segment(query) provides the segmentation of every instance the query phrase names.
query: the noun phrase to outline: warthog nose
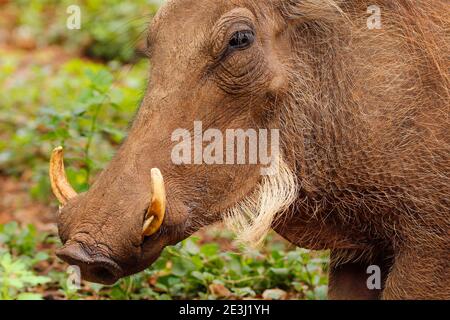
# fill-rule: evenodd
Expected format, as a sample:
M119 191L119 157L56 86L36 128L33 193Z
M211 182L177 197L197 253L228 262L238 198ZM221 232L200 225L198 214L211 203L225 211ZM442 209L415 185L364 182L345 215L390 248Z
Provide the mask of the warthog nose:
M68 264L78 266L80 269L82 278L87 281L110 285L115 283L122 275L122 271L119 265L109 258L102 255L92 254L88 254L79 243L72 242L67 244L61 248L57 250L56 255L61 259L68 263Z

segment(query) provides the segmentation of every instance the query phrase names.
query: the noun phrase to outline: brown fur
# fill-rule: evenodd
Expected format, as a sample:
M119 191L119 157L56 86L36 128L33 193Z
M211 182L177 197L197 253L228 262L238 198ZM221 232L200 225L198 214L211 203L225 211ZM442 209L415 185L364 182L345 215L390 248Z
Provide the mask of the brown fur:
M121 276L142 270L152 262L166 245L179 241L205 225L221 219L223 213L246 201L262 184L258 166L174 166L170 160L170 135L176 128L191 128L193 121L200 120L212 128L280 128L283 159L297 180L289 186L298 194L294 201L279 201L282 211L268 219L253 220L271 224L275 230L292 242L308 249L332 249L330 298L378 298L395 299L450 298L450 233L450 141L449 122L450 76L450 9L445 0L428 1L424 0L316 0L212 1L175 0L169 2L152 23L149 42L153 65L148 91L127 140L112 162L89 192L70 202L62 211L60 230L62 239L81 243L93 253L102 242L103 253L117 261L124 271ZM148 203L148 180L151 166L162 168L168 191L168 213L161 232L143 242L140 236L143 214ZM254 22L258 41L249 49L220 62L215 57L227 34L221 26L243 18ZM378 263L383 270L383 292L366 292L364 273L368 265ZM367 30L368 5L380 5L383 25L381 30Z
M327 15L308 22L298 30L299 54L307 57L297 60L303 65L311 52L316 52L301 75L293 74L302 80L292 82L301 85L290 98L298 104L311 107L303 115L293 110L289 116L287 128L305 132L304 143L290 153L293 160L303 172L300 178L304 193L297 210L312 213L304 216L309 223L316 221L316 230L308 230L296 236L297 244L302 245L303 237L309 245L312 239L317 239L318 248L336 248L340 254L333 259L344 262L360 258L370 261L385 247L393 249L393 264L384 295L388 298L401 298L449 297L449 210L449 110L449 10L441 2L431 3L420 1L374 1L382 8L384 29L378 31L368 30L357 23L366 1L342 1L342 12L334 11L327 1L321 2L322 10L317 8L318 1L304 1L305 6L314 5L314 9ZM334 229L317 232L317 225L340 226ZM334 245L326 241L350 241L349 245ZM289 144L294 134L287 134ZM336 240L336 232L344 234Z

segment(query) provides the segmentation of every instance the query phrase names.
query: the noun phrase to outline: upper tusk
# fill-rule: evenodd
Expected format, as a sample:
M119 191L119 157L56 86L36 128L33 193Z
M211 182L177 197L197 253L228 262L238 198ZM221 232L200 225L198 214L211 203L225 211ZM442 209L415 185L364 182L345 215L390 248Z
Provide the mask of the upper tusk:
M152 194L151 203L146 214L143 230L143 236L150 236L156 233L160 228L163 222L165 214L166 208L166 194L163 177L159 169L155 168L151 170L151 196Z
M64 165L63 150L62 146L54 149L51 156L50 163L49 173L52 190L54 194L57 198L63 207L71 199L77 196L77 192L73 189L68 181L65 171Z

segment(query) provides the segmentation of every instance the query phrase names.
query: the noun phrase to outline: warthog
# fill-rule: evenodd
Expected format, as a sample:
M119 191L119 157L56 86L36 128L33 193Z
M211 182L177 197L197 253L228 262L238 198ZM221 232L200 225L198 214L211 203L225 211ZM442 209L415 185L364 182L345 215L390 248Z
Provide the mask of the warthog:
M223 220L233 228L242 242L258 245L271 228L297 246L315 250L331 249L329 297L333 299L358 299L450 298L449 194L450 148L449 97L450 7L446 0L232 0L172 0L163 6L149 27L148 52L152 65L147 91L126 140L114 158L87 193L77 195L66 180L61 148L53 152L50 174L53 189L62 205L59 216L59 232L64 245L56 254L65 261L79 266L85 280L110 284L125 276L141 271L154 262L166 246L175 244L207 225ZM173 138L173 133L185 128L192 134L195 122L201 122L203 131L213 128L221 132L231 129L279 130L279 152L276 169L269 175L261 175L262 164L176 163L172 153L180 141ZM367 281L377 266L380 270L380 287ZM379 8L379 17L370 17L367 7Z

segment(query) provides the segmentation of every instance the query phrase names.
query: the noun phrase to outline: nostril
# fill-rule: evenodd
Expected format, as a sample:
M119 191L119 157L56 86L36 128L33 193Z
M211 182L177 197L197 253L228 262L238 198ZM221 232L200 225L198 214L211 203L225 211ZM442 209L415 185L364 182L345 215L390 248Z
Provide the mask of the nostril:
M72 265L80 266L82 276L85 280L105 284L112 284L117 281L117 279L121 277L122 271L119 265L109 258L102 255L97 255L91 256L85 251L79 243L73 242L58 250L56 254L59 258Z
M113 271L108 269L108 268L100 266L96 266L96 267L91 268L91 272L93 276L101 282L107 283L114 282L116 278L116 276Z
M90 257L81 246L77 243L71 243L71 244L63 246L63 247L57 250L56 255L67 263L75 265L92 263L92 259Z

